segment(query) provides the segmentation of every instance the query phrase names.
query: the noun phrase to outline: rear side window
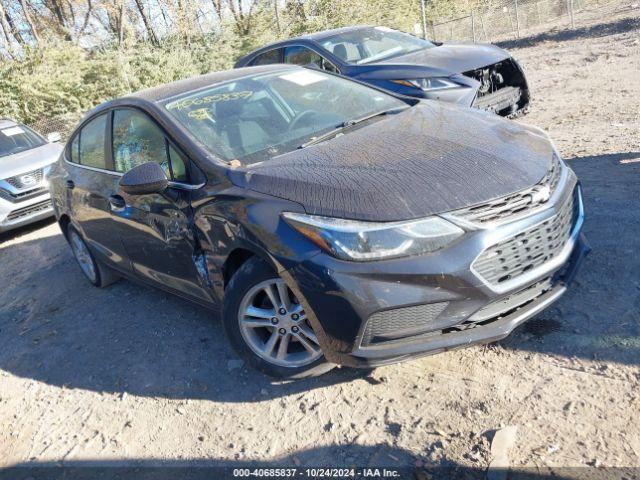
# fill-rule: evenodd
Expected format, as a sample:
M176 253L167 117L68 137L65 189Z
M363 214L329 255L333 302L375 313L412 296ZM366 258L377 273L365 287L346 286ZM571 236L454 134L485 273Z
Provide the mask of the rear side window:
M169 179L180 181L187 181L187 173L184 158L170 145L162 131L146 114L132 109L122 109L114 111L113 126L113 153L115 169L117 172L124 173L137 166L149 162L156 162L161 166Z
M79 132L73 139L70 144L69 151L70 161L74 163L79 163L79 141L80 137Z
M282 49L274 49L261 54L256 57L251 63L252 66L273 64L282 63L281 56Z
M102 114L90 121L81 129L79 137L79 163L82 165L96 168L107 169L105 150L105 139L108 114ZM72 143L72 156L73 154L73 141Z
M336 73L337 71L336 67L317 53L310 49L302 46L292 46L286 48L284 54L284 63L293 64L303 66L313 67Z

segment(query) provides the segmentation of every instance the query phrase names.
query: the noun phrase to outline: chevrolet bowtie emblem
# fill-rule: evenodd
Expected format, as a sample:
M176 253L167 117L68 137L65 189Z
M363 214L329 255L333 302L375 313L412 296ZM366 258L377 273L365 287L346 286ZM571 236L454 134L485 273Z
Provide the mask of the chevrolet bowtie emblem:
M535 188L531 193L532 203L536 204L540 203L544 203L548 201L551 195L551 190L547 185Z

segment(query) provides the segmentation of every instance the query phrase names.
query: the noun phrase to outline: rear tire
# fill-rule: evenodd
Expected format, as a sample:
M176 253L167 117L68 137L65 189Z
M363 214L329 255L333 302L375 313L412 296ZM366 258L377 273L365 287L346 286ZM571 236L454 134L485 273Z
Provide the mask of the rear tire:
M99 288L103 288L119 280L120 276L111 269L95 258L91 252L86 242L80 233L71 224L67 228L67 238L71 247L72 252L86 279L93 285Z
M336 367L326 361L312 328L307 319L304 306L299 303L291 291L267 263L257 257L252 257L243 264L233 276L226 289L223 306L223 326L233 348L244 361L256 369L269 376L287 379L297 379L318 376Z

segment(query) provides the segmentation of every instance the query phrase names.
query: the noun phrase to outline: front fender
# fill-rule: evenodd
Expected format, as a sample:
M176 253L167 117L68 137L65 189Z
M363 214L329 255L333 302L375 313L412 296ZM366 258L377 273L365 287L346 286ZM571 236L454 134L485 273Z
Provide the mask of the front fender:
M297 203L235 187L231 187L223 192L205 198L200 202L194 202L194 222L201 249L205 257L209 276L217 300L221 300L224 294L224 279L223 266L231 254L238 249L248 250L264 259L279 273L283 272L318 253L319 249L291 227L282 219L281 213L286 211L304 213L304 209Z

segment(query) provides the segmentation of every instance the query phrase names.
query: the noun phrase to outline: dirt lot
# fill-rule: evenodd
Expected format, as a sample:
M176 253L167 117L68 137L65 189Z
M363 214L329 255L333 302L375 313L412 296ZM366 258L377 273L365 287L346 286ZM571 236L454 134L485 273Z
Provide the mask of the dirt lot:
M583 182L588 219L584 228L593 248L574 287L557 305L498 344L457 351L366 372L340 369L318 379L278 385L237 363L214 314L176 298L123 281L105 290L92 289L83 278L55 223L47 222L0 238L0 271L4 279L0 295L0 466L26 462L76 463L87 460L137 465L176 461L221 462L236 465L259 459L287 465L437 465L486 468L492 432L504 426L518 426L510 463L514 466L640 466L640 255L640 7L626 3L580 16L576 30L559 29L504 44L525 64L535 102L524 121L546 128Z

